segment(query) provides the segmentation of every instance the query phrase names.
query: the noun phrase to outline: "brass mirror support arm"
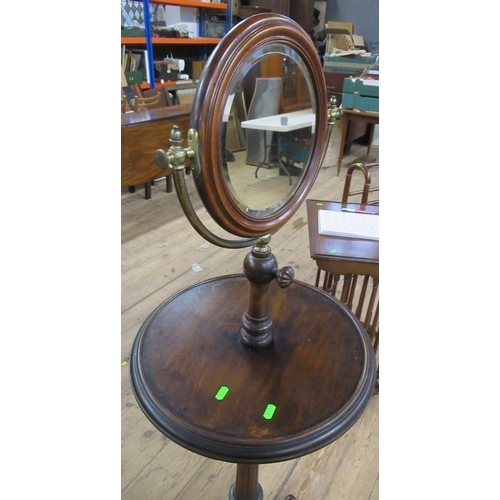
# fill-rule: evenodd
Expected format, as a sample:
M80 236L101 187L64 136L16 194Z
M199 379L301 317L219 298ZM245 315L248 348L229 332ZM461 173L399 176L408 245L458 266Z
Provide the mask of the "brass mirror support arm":
M196 231L205 239L211 243L220 247L233 249L244 248L256 244L260 238L250 238L239 240L230 240L219 237L210 231L201 221L198 217L192 205L186 185L184 172L186 159L191 159L191 167L196 175L200 172L200 163L197 149L198 139L198 132L194 129L190 129L188 133L188 148L182 148L182 134L178 126L174 125L171 134L170 140L171 146L167 152L162 149L158 149L155 153L155 161L162 170L172 170L172 173L178 198L182 208L188 220Z
M342 109L337 106L337 100L333 95L328 102L328 106L327 119L328 119L327 134L321 160L320 166L322 166L325 157L327 152L331 137L334 123L343 117Z
M188 148L182 148L182 135L178 127L174 125L170 137L171 146L167 152L161 149L156 150L155 159L158 166L164 170L171 169L179 201L186 216L193 227L204 239L218 246L231 249L242 248L253 245L251 251L244 260L244 271L249 283L249 294L248 307L242 318L242 327L239 333L240 340L247 347L253 349L262 349L272 342L272 319L269 313L269 286L274 278L282 289L292 285L294 274L293 268L289 266L280 269L269 245L271 235L234 241L220 238L205 227L198 217L191 203L185 180L184 172L186 159L190 159L195 173L200 173L200 163L197 149L198 139L196 130L190 129L188 133Z

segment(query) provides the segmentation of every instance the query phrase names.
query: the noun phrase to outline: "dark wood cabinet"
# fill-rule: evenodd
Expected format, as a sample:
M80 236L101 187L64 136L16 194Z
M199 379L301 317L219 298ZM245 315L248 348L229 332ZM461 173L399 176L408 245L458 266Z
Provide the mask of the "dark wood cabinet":
M290 10L289 17L295 21L311 36L313 31L314 7L314 0L295 0L292 2L290 2Z
M290 6L290 0L249 0L248 4L249 6L265 8L272 12L289 16Z
M289 58L285 58L278 54L271 55L263 59L261 66L261 76L267 78L274 77L278 77L282 78L282 87L280 107L280 113L290 112L305 109L311 107L311 100L305 79L299 67Z
M248 0L242 3L254 7L258 7L267 9L271 12L285 15L289 17L299 24L308 34L311 34L313 30L314 8L314 0Z

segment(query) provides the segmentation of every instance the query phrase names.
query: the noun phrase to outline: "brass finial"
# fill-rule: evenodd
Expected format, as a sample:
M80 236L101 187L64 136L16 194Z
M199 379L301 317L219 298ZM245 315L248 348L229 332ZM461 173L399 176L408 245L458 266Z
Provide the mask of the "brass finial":
M337 105L337 101L335 96L332 96L329 101L328 106L328 123L331 124L341 119L343 115L342 110Z
M182 145L182 133L177 125L173 125L173 127L171 131L170 139L170 143L175 147L181 147Z
M255 255L264 256L262 255L267 255L271 253L271 249L269 245L269 244L271 240L271 234L260 237L255 245L253 246L252 251Z

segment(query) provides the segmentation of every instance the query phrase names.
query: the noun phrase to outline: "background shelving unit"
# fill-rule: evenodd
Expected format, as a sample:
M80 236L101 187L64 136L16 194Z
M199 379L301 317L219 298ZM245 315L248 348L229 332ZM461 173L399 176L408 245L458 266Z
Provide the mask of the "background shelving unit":
M226 21L226 33L229 27L228 5L223 3L208 2L204 2L196 0L155 0L153 3L148 0L142 0L144 16L145 37L121 37L121 44L129 46L146 46L147 54L147 61L150 77L150 81L141 85L142 88L155 88L154 67L154 46L160 47L171 46L191 46L208 47L217 45L220 41L220 38L199 37L191 38L153 38L152 33L150 4L156 4L200 9L200 16L198 16L199 32L203 33L202 18L201 11L204 10L216 13L224 13Z

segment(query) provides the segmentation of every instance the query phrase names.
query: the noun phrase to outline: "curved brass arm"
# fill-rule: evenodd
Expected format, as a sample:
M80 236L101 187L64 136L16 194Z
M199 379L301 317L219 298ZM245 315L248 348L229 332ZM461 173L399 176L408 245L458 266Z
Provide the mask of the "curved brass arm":
M211 243L220 247L234 249L243 248L257 244L261 238L251 238L239 240L230 240L219 237L210 231L201 221L198 217L192 205L186 185L184 171L186 158L191 159L194 171L198 174L200 167L199 158L197 150L197 131L191 128L188 133L188 148L182 148L182 134L178 127L174 125L170 138L171 146L167 152L162 149L158 149L155 153L155 160L160 169L164 170L171 169L178 198L182 208L188 220L196 231L205 239Z
M162 170L171 169L177 194L182 208L188 220L193 227L204 239L220 247L234 249L255 245L263 240L268 241L271 235L255 238L249 238L238 240L230 240L219 237L210 231L199 219L191 203L185 180L185 162L187 157L191 160L194 173L199 175L201 167L198 151L198 132L194 129L190 129L188 133L188 148L182 148L182 134L178 126L174 124L171 134L170 141L171 145L168 151L159 148L155 153L155 161ZM328 103L328 122L327 135L322 154L320 166L322 165L327 151L335 121L342 118L342 110L336 106L336 100L333 96Z

